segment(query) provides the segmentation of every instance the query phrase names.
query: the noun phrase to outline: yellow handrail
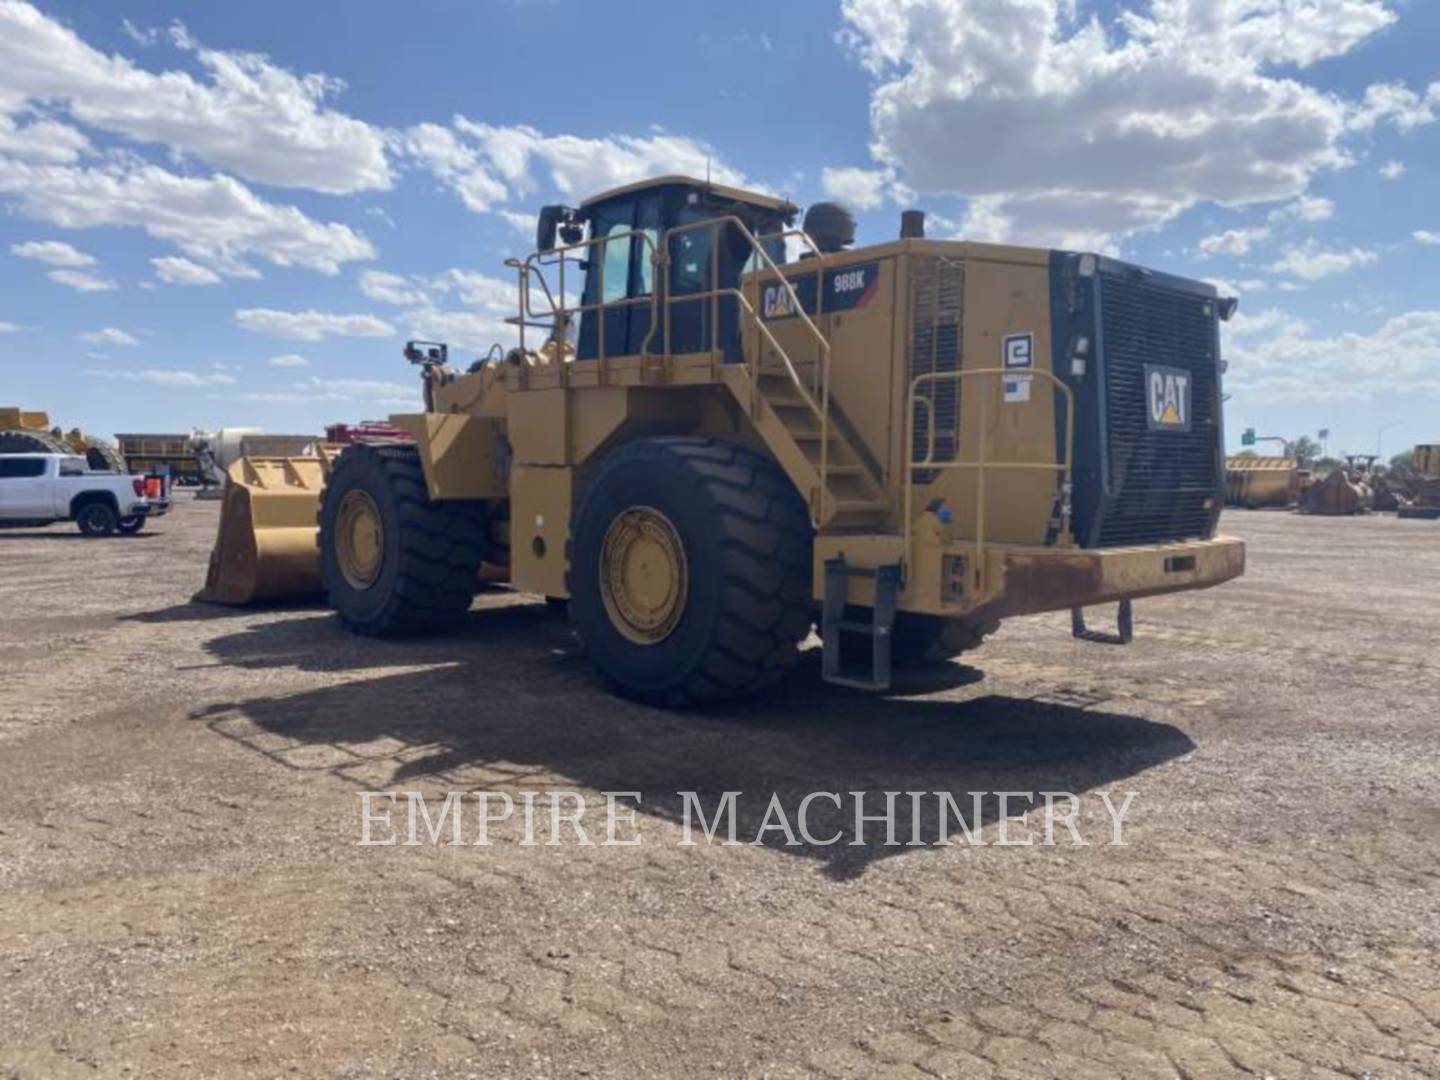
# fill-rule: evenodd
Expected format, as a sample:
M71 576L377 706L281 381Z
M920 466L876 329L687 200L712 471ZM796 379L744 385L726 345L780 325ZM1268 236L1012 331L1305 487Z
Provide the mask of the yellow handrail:
M988 469L1036 469L1060 473L1060 541L1070 543L1075 429L1074 422L1074 391L1053 372L1035 369L979 368L922 374L912 379L907 396L906 427L906 451L908 464L904 475L903 536L904 567L906 575L912 560L913 529L913 499L916 470L976 469L975 562L975 588L982 595L985 590L985 478ZM978 442L979 458L973 461L938 461L934 459L935 443L934 406L930 398L917 396L921 384L953 380L958 384L962 379L980 377L1000 377L997 386L1002 388L1004 377L1042 378L1064 395L1066 443L1062 449L1064 458L1058 462L1010 461L986 461L985 454L987 418L985 397L979 398ZM916 406L924 403L927 420L926 457L914 460L914 431Z
M741 219L730 214L669 228L656 240L647 229L633 229L533 253L524 259L507 259L505 265L518 271L519 314L504 321L519 328L521 352L525 352L525 328L554 330L558 321L589 312L649 304L651 311L650 327L639 353L647 356L663 318L662 344L667 355L670 347L670 307L677 303L711 302L710 352L718 350L720 299L728 295L736 298L737 306L763 336L820 426L820 457L817 489L810 498L812 524L818 527L825 510L824 501L828 486L829 445L830 343L803 307L793 284ZM676 296L665 289L664 310L660 310L661 283L669 280L671 237L702 229L710 230L711 282L718 282L719 230L723 225L737 229L760 264L756 272L769 271L787 292L794 311L818 345L817 377L808 389L790 357L739 288L716 288ZM649 295L604 302L604 253L600 251L597 291L601 302L565 306L564 269L568 253L620 241L628 242L638 235L650 253L654 284ZM823 303L823 256L809 236L800 230L785 230L774 237L799 236L815 256L817 312ZM762 363L758 354L745 360L750 378L752 409L759 397L758 382ZM531 275L538 279L551 309L538 314L531 309ZM597 330L597 355L602 386L606 380L605 319L601 317ZM545 265L558 265L558 303L542 271Z

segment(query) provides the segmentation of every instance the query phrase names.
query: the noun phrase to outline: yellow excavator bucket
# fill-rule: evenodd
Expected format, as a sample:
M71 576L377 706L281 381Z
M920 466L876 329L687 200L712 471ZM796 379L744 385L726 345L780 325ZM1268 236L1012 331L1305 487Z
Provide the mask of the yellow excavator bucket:
M228 469L216 544L211 555L204 588L195 597L199 601L242 606L258 600L295 599L318 595L320 588L317 514L331 459L330 451L321 448L318 456L292 457L240 457Z

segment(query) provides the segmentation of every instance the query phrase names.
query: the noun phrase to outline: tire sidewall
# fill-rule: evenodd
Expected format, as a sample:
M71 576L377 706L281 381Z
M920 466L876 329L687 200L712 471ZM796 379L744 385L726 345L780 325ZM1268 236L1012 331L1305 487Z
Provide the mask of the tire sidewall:
M375 618L383 611L394 594L400 570L401 538L398 508L392 488L387 481L383 463L378 453L368 450L348 450L341 457L325 489L320 516L320 542L323 585L329 595L331 606L347 620L363 623ZM343 496L351 490L361 490L371 497L380 515L384 547L381 567L374 583L367 589L358 589L351 585L341 570L336 552L336 521Z
M684 458L662 454L627 454L602 468L589 487L576 518L572 544L570 578L570 611L573 623L597 665L621 685L657 695L680 686L694 673L713 639L721 608L721 542L713 523L713 508L698 475L685 466ZM615 628L604 605L600 587L600 557L606 532L617 516L634 507L649 507L665 515L677 531L687 564L687 593L685 608L674 630L658 644L642 645L629 640Z
M88 537L97 538L111 535L118 529L118 517L113 509L103 502L91 501L83 505L76 513L76 524L82 534Z

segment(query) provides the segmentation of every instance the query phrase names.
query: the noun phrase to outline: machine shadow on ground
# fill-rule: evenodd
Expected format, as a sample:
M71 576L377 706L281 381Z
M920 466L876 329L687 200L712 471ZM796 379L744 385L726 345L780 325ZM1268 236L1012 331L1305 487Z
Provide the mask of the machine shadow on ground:
M811 792L840 792L842 805L813 799L807 817L812 837L837 843L788 846L781 830L766 831L762 841L774 850L817 860L836 879L853 878L880 857L933 850L940 837L939 796L923 799L916 826L908 798L896 800L897 835L922 846L884 846L884 826L868 825L863 846L850 846L856 835L852 791L867 791L866 813L880 812L886 791L949 792L971 829L997 819L997 800L990 794L975 815L970 792L1083 792L1107 787L1195 749L1189 737L1170 725L1089 708L982 692L983 672L952 662L882 697L856 693L819 682L817 649L809 651L785 682L764 696L718 708L676 714L616 699L604 689L560 616L537 603L478 611L457 633L433 640L381 641L352 638L327 615L302 614L213 638L206 648L225 664L255 669L292 667L317 672L413 667L422 668L295 693L213 705L193 714L215 731L291 769L331 774L360 789L440 791L584 789L643 792L638 813L681 822L686 792L695 792L709 814L725 792L736 791L737 838L755 840L774 793L793 824L802 799ZM950 690L944 699L916 697Z

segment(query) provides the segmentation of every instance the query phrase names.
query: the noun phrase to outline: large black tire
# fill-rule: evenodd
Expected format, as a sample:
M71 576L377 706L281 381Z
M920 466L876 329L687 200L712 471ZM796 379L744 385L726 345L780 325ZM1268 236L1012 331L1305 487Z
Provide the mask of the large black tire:
M105 471L128 474L130 470L126 461L117 448L104 440L93 437L87 437L87 448L85 454L88 468L94 471Z
M770 460L736 445L713 439L668 437L637 440L610 453L590 480L572 522L568 584L572 623L594 662L617 693L653 704L676 707L707 703L751 693L773 683L793 661L810 625L812 531L804 505L786 476ZM661 640L638 642L621 630L607 609L601 585L601 556L611 524L628 511L663 515L684 553L686 588L672 626Z
M487 556L488 522L486 505L479 501L430 501L417 448L410 446L352 445L340 455L326 485L319 512L319 537L322 583L331 605L345 624L355 632L370 636L411 634L448 628L464 618L480 585L479 568ZM337 516L343 499L351 491L364 492L379 513L384 550L374 582L359 588L348 580L338 561L335 541Z
M911 670L937 665L978 647L986 636L998 629L997 622L978 624L959 619L950 619L916 613L902 612L897 614L892 634L892 665L898 670Z
M119 527L119 516L112 504L99 497L84 502L74 510L74 518L78 529L82 535L92 538L107 537L113 535Z
M0 430L0 454L25 453L67 454L71 453L69 448L48 432L23 429Z

